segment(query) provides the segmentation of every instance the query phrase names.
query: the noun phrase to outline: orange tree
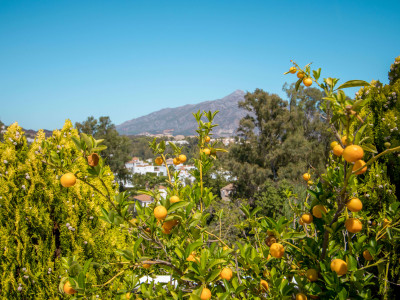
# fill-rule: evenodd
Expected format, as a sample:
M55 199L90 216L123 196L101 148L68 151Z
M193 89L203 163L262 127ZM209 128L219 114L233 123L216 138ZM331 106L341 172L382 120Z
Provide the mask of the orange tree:
M16 122L4 130L4 141L0 142L0 299L59 299L63 296L58 292L59 278L65 275L62 256L75 256L87 259L93 258L98 264L96 273L90 272L92 283L104 283L112 271L108 265L103 268L102 263L116 258L115 247L124 245L128 235L121 233L118 228L111 228L98 218L100 207L106 200L93 189L112 192L118 187L113 181L113 175L108 167L104 167L105 176L102 183L98 178L90 179L87 171L88 163L94 164L96 160L96 151L101 150L100 146L87 155L88 160L82 157L71 137L79 136L68 119L61 130L56 130L47 139L43 131L39 131L34 141L29 145L21 127ZM80 181L73 185L75 175L71 174L66 176L52 165L67 166L70 172L78 173L81 178L89 181L92 187ZM72 186L67 189L63 186Z
M369 83L360 80L348 81L338 86L339 79L330 78L320 79L321 69L312 71L309 64L301 69L295 62L288 73L299 73L296 86L317 84L326 94L321 109L337 139L331 143L332 151L325 173L317 174L313 169L305 170L303 178L308 186L306 199L301 199L287 190L288 200L295 214L291 220L283 217L278 220L258 216L259 208L240 207L246 219L235 226L244 232L245 237L230 245L223 239L221 233L212 233L206 228L209 217L207 209L216 197L204 183L203 178L209 171L219 151L210 141L215 113L207 112L193 114L197 122L198 154L193 160L195 167L191 174L197 179L192 186L185 186L179 181L178 172L168 171L168 192L165 198L157 191L143 191L153 197L155 202L144 208L135 203L136 219L129 213L132 205L127 193L112 195L103 194L110 204L102 209L102 219L123 230L129 230L135 242L127 248L117 250L122 259L109 263L119 269L99 288L84 276L92 262L72 259L65 265L69 275L61 280L60 289L78 298L95 299L95 295L103 294L101 288L106 285L113 287L114 299L299 299L377 299L380 284L384 283L386 288L379 290L385 299L390 299L390 286L396 284L388 279L389 269L399 268L397 255L399 232L399 202L395 201L384 209L373 211L364 211L358 188L363 185L363 178L382 156L400 151L400 146L393 144L378 154L371 142L365 122L368 99L351 100L343 93L346 88L361 86L370 87ZM166 164L165 141L157 143L155 139L150 145L155 155L156 164ZM169 275L169 283L143 282L139 280L145 275L157 275ZM171 145L176 165L185 160L180 148ZM218 220L229 220L229 211L219 211ZM92 176L101 176L103 165L91 172ZM123 281L115 280L122 277Z

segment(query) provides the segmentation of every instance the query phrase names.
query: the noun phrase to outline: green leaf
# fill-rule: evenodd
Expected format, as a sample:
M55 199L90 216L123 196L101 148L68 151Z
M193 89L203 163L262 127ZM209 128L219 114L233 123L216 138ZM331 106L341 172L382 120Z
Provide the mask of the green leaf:
M207 262L208 262L208 250L206 249L202 249L201 253L201 257L200 262L202 271L205 271Z
M92 149L91 151L95 152L99 152L104 150L107 149L107 146L103 145L99 145L101 146L98 146Z
M172 295L174 300L178 300L179 298L178 297L178 293L177 295L174 291L170 291L171 295Z
M77 149L80 150L81 150L81 144L79 139L78 141L78 138L74 136L71 137L71 138L74 143L75 144Z
M216 265L221 264L227 263L226 262L226 260L222 259L217 259L213 260L209 265L208 268L210 268L210 269Z
M190 203L185 201L180 201L178 202L177 202L171 205L168 209L168 213L170 213L180 208L187 206Z
M241 209L244 214L245 214L247 218L250 218L250 214L249 210L246 206L242 205L241 205L240 209Z
M85 277L83 273L80 273L78 276L78 284L79 288L84 289L85 289Z
M81 135L81 141L82 139L85 143L89 151L91 151L92 147L92 142L88 135L82 132Z
M195 242L187 246L189 247L186 248L185 255L185 259L195 250L204 244L203 243L202 241L198 241L196 242Z
M259 212L261 209L262 211L262 207L256 207L253 211L252 209L251 216L252 217L254 217L258 211Z
M353 105L352 106L352 110L357 111L361 110L370 100L370 98L365 98L367 99L362 99L355 101Z
M93 259L94 258L91 258L85 262L83 270L83 274L86 274L87 273L90 266L91 262Z
M348 271L355 271L359 268L357 266L357 260L353 257L355 256L349 255L347 257Z
M365 144L360 146L364 149L362 150L364 150L368 152L377 153L378 153L377 149L376 148L373 144Z
M353 87L358 87L369 86L371 85L367 82L362 80L351 80L342 84L337 88L340 89L341 89Z
M320 78L321 69L320 67L317 71L313 70L313 74L316 81Z
M348 294L345 287L344 286L338 294L338 299L341 300L346 300L348 295Z
M354 144L356 144L356 145L360 143L362 137L366 128L367 124L366 124L362 126L358 131L355 137Z
M133 248L133 255L136 256L138 249L143 240L142 236L141 238L140 236L136 241Z
M220 270L217 269L213 271L207 278L207 282L211 282L215 280L220 274Z

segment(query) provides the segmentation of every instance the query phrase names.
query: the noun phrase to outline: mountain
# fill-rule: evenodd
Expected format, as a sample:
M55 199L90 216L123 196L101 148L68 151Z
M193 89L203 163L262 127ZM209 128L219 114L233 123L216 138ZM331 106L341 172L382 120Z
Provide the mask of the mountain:
M166 108L132 120L124 122L116 127L118 132L125 135L136 135L148 133L153 134L159 134L165 131L177 135L195 135L195 131L197 127L196 121L192 114L198 110L213 111L219 111L214 120L219 126L214 128L213 133L214 136L225 137L234 135L238 127L240 119L246 115L247 111L238 107L238 102L244 100L245 91L237 90L221 99L206 101L196 104L191 104L173 108Z

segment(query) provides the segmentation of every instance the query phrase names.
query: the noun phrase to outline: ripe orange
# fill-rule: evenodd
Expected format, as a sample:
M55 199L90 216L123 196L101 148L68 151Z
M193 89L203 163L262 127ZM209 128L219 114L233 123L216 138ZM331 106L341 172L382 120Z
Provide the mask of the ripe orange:
M310 213L306 213L302 215L301 218L302 222L306 224L311 224L313 221L313 217Z
M63 289L66 294L71 295L75 294L77 291L72 288L72 286L69 281L66 281L64 285Z
M346 205L348 209L352 212L357 212L361 210L363 206L361 200L357 198L352 198Z
M221 272L220 273L220 277L223 279L230 281L233 275L233 273L231 269L229 268L223 268Z
M163 206L158 206L156 207L155 207L154 211L154 215L157 220L164 220L167 215L167 209Z
M276 236L268 236L265 241L265 242L269 248L270 246L271 248L271 245L277 242L276 238L274 237Z
M331 142L330 146L332 150L333 150L335 146L339 145L340 144L336 141L332 141L334 142Z
M297 77L300 79L304 78L305 74L303 72L299 71L298 70Z
M158 165L162 165L163 161L162 157L158 157L155 159L155 163Z
M99 155L97 153L93 153L87 157L88 164L93 167L97 166L99 162Z
M169 220L171 221L167 221L163 223L162 228L162 232L165 234L170 234L171 231L173 227L177 225L178 224L178 220Z
M297 69L296 67L290 67L289 72L293 74L296 73Z
M269 289L269 287L268 282L262 279L261 279L260 283L260 287L265 290L268 291Z
M304 173L303 176L302 176L305 181L309 181L311 177L312 176L308 173Z
M356 171L357 170L366 164L365 161L361 160L357 160L354 164L352 170L352 171ZM366 166L357 172L355 173L358 175L365 173L367 170L367 166Z
M391 221L385 218L382 225L383 227L388 226L391 222Z
M341 139L343 145L348 146L346 145L350 145L352 144L350 139L346 136L343 136Z
M174 195L175 196L171 196L170 199L170 203L175 203L180 201L180 198L178 196Z
M307 296L306 295L302 293L298 293L296 296L296 300L307 300Z
M182 163L186 162L187 158L184 154L180 154L178 158L181 163Z
M362 224L360 220L355 218L350 218L345 221L345 226L348 232L355 233L357 233L362 230Z
M146 269L150 269L152 265L150 264L142 264L142 267Z
M125 297L126 299L130 299L131 295L131 292L130 294L129 292L125 294Z
M340 259L333 259L330 266L332 271L336 272L339 276L343 275L347 273L347 263L344 261Z
M163 225L162 228L162 233L169 235L170 234L172 229L170 228L168 228Z
M284 254L285 250L283 246L284 245L282 245L278 243L273 243L270 247L270 252L271 256L275 257L276 258L282 258Z
M360 146L356 145L348 145L344 150L342 154L343 158L348 162L355 162L363 158L364 154L364 152L362 148Z
M67 173L63 175L62 176L60 180L62 186L65 187L70 187L74 186L76 182L76 178L74 174L72 173Z
M373 260L373 258L369 251L368 250L364 250L363 252L363 256L365 260L369 261Z
M187 257L186 261L194 262L198 262L201 260L197 257L196 256L196 255L192 253L193 254L191 254Z
M211 152L210 149L206 148L204 150L203 148L203 153L207 154L205 155L210 155Z
M308 185L313 185L315 183L311 180L310 180L308 181L307 182Z
M129 221L132 225L136 226L138 222L139 221L135 218L133 218Z
M314 206L312 210L312 214L317 218L322 218L323 214L322 213L326 214L327 212L326 208L324 207L326 206L321 205L318 205Z
M337 156L341 156L344 150L340 145L336 145L333 149L333 153Z
M179 165L181 163L178 157L175 157L173 160L173 164L175 165Z
M206 136L204 140L206 142L204 143L209 143L211 139L209 136Z
M307 78L303 78L303 84L308 87L312 85L312 79L308 77Z
M318 279L318 271L315 269L308 269L306 272L306 276L309 281L314 282L312 281L317 281Z
M171 220L164 222L162 227L169 229L171 229L179 223L179 221L175 219L173 220Z
M207 288L203 288L203 289L201 293L200 299L203 300L207 300L211 299L211 291Z

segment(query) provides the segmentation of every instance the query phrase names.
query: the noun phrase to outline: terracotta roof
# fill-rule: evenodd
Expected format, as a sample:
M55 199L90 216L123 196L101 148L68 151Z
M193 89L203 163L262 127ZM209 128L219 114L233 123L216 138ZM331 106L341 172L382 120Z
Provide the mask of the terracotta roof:
M142 194L140 195L134 196L134 199L142 202L148 202L152 201L152 197L146 194Z
M223 190L233 190L234 188L233 184L231 183L226 186L220 189Z

